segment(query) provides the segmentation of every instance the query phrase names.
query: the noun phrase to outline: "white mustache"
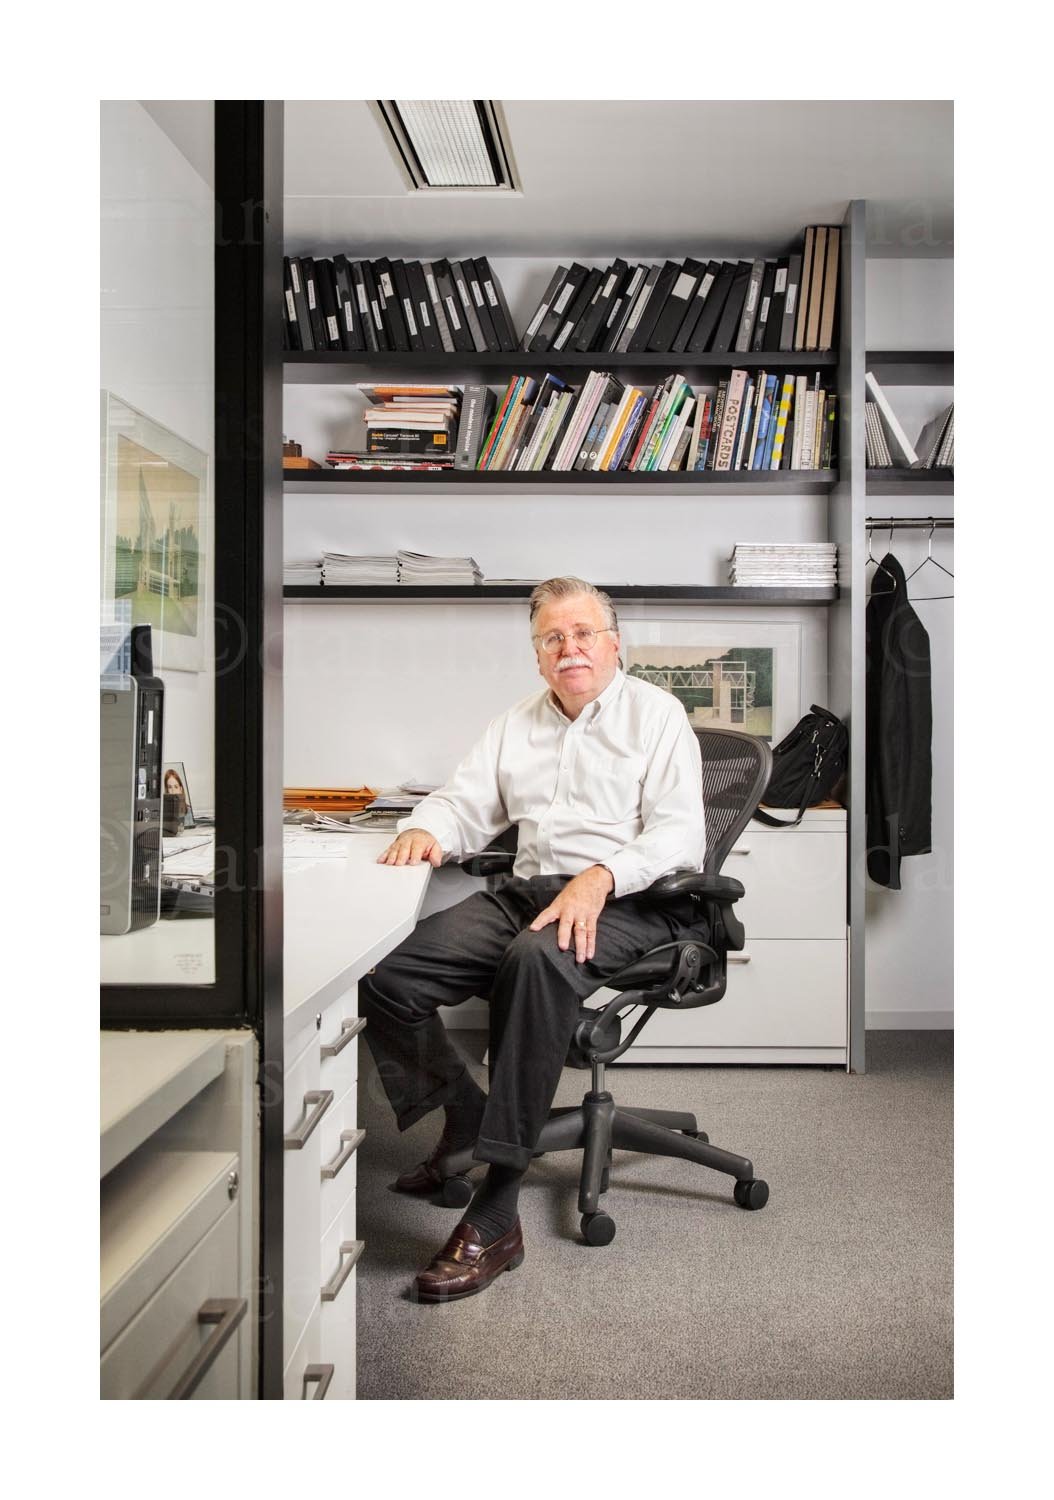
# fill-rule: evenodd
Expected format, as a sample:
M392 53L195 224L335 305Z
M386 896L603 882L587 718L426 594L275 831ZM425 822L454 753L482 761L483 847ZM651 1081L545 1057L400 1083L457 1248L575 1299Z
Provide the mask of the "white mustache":
M557 667L557 671L560 672L577 667L588 667L592 665L589 659L583 656L573 656L571 657L561 658Z

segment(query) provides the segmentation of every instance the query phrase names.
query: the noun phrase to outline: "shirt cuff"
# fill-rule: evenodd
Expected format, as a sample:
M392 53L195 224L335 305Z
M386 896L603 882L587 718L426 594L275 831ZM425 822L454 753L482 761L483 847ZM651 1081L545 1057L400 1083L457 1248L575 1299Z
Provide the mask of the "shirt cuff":
M419 829L431 834L439 843L444 859L448 859L457 851L458 843L456 836L440 817L426 810L415 809L412 813L398 820L396 824L397 833L402 833L412 828Z
M613 877L614 883L611 898L617 898L636 893L645 888L650 882L642 877L639 859L624 848L601 861Z

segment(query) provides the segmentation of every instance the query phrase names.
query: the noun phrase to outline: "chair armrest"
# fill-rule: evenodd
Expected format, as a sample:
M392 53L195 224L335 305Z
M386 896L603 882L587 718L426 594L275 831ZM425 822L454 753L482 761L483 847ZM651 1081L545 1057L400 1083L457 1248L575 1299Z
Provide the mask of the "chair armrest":
M485 850L459 863L458 868L471 876L483 878L495 875L511 874L516 857L514 852L495 850Z
M717 875L707 875L694 871L679 871L659 878L641 894L648 898L660 901L681 898L687 894L716 901L721 904L731 904L744 896L745 889L741 882L732 877Z

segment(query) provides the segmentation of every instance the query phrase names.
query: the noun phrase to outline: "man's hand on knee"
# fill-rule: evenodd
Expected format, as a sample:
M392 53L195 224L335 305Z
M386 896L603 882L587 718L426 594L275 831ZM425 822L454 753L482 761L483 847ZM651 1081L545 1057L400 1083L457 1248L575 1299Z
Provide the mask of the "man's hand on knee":
M378 857L377 862L392 865L413 865L428 861L437 868L442 863L443 853L439 843L431 833L421 829L410 828L402 832Z
M602 865L594 865L569 881L550 905L542 910L530 925L530 931L540 931L552 922L558 922L557 947L566 952L573 936L577 963L591 960L595 954L598 917L614 885L614 879L610 871Z

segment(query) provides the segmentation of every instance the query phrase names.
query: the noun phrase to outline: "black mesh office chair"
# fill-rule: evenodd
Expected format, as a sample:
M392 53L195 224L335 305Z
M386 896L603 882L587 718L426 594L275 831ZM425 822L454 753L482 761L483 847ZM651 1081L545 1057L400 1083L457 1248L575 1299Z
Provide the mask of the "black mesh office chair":
M719 874L726 855L753 813L771 771L771 751L764 741L733 731L714 728L696 731L701 750L707 847L705 871L677 873L660 878L646 894L656 902L690 896L698 904L702 941L689 931L679 939L654 948L605 984L620 993L601 1008L582 1007L566 1065L592 1071L592 1085L580 1106L553 1109L540 1135L535 1155L564 1150L583 1150L579 1198L582 1234L589 1245L609 1244L615 1233L614 1220L598 1206L608 1188L613 1148L687 1159L735 1177L734 1200L745 1209L762 1209L768 1198L767 1183L755 1178L751 1160L711 1144L692 1113L618 1107L605 1087L604 1068L629 1048L656 1009L692 1009L721 1001L726 989L728 952L744 948L745 930L731 908L745 892L739 881ZM474 1188L466 1174L475 1164L471 1147L448 1156L437 1164L444 1177L442 1200L451 1207L468 1204ZM514 829L486 851L462 863L461 868L475 876L498 877L512 873ZM621 1014L641 1005L644 1011L623 1041Z

